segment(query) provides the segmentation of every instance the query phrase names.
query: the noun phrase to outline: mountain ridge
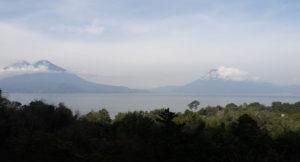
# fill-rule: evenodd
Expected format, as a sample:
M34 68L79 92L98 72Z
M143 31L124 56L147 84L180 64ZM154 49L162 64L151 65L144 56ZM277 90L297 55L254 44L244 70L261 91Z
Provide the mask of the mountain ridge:
M13 93L128 93L147 92L143 90L131 89L127 87L123 86L118 86L110 85L95 83L83 79L75 74L69 72L63 68L56 65L46 60L40 60L33 64L31 64L25 61L13 64L4 68L4 70L13 71L22 71L23 73L7 77L0 79L0 88L8 92ZM44 70L38 70L42 68Z
M240 80L236 80L227 78L223 78L218 75L215 69L208 72L210 73L198 79L193 81L189 83L182 85L168 86L164 86L152 89L151 92L162 93L175 93L198 94L208 94L212 95L225 94L296 94L300 94L300 86L294 85L286 86L282 86L266 82L255 80L248 79Z
M33 66L37 68L41 66L45 66L49 69L47 70L61 72L66 72L66 69L60 67L54 64L47 60L40 60L33 64Z
M92 82L85 80L61 67L54 64L47 60L41 60L31 64L26 61L22 61L3 68L4 71L15 73L16 71L16 75L11 76L0 79L0 88L6 91L11 92L38 93L125 93L144 92L167 93L203 94L284 94L300 94L300 86L295 85L287 86L281 86L270 83L257 80L243 72L233 68L226 69L222 68L210 70L207 74L194 81L183 85L171 86L165 86L147 90L143 90L131 89L127 87L102 84Z
M30 63L26 61L20 61L12 64L3 68L4 71L26 71L24 70L33 71L38 71L42 70L52 72L66 72L67 70L54 64L47 60L40 60L33 63Z

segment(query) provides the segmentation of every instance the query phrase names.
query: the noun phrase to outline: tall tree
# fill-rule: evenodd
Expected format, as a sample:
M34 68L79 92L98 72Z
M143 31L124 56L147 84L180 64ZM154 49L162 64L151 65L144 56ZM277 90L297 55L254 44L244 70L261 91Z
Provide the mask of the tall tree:
M196 111L200 105L200 102L197 100L192 101L190 104L188 104L189 109L192 111L196 110L194 111Z

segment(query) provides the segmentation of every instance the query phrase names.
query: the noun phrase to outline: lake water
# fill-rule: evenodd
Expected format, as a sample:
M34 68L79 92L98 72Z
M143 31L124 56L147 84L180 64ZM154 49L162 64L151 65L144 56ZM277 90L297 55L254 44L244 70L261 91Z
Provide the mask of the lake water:
M150 93L146 94L82 94L25 94L13 93L6 96L12 100L22 102L20 103L26 104L33 100L43 100L51 104L57 104L61 102L65 103L68 107L75 111L79 111L82 115L92 110L96 111L101 108L105 108L109 111L112 116L115 115L119 112L124 112L138 110L151 110L159 108L164 108L169 107L173 111L179 112L186 110L189 103L194 100L199 100L201 103L201 107L209 105L213 106L220 105L224 106L229 103L234 103L238 104L254 102L259 102L263 104L270 105L274 101L289 102L293 103L299 101L300 101L300 96L278 95L269 96L267 95L257 95L253 96L247 95L194 95L172 94L154 94Z

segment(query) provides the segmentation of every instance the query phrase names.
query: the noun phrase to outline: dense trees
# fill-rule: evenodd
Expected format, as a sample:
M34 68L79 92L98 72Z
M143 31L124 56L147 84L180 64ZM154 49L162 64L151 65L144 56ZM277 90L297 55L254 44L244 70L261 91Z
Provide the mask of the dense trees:
M16 102L12 102L0 96L0 153L1 161L52 161L99 161L108 162L131 161L171 162L215 161L298 161L300 153L300 110L299 103L292 104L276 102L269 107L256 103L240 105L230 104L224 107L207 107L197 111L186 110L182 113L175 113L167 109L163 109L146 112L134 112L120 113L111 119L107 110L103 109L99 111L80 116L72 113L65 105L61 104L57 106L50 105L40 101L34 101L27 105L22 105Z
M102 109L97 112L93 112L93 111L88 113L88 114L83 117L83 119L87 120L88 122L92 122L102 124L106 124L104 125L110 124L112 120L111 119L109 115L109 113L106 109Z

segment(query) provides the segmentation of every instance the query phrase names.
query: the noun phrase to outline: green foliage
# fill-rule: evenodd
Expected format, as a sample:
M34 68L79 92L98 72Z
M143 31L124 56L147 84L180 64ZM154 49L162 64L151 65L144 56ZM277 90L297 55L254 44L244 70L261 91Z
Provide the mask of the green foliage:
M109 113L106 109L102 109L97 112L93 112L93 111L88 113L88 114L83 117L83 119L88 121L89 122L101 124L106 124L104 125L111 124L112 121L110 117Z
M299 112L300 110L300 102L298 102L294 104L287 103L277 102L273 102L272 105L272 107L271 107L273 111L288 113L292 113Z
M185 125L184 126L183 131L192 133L193 132L198 129L203 129L205 127L205 123L202 116L189 110L187 110L182 114L183 113L178 113L178 116L174 119L177 124Z
M236 104L232 103L228 104L225 106L225 108L230 109L237 109L238 107Z
M57 106L47 104L41 101L34 101L27 105L22 105L16 102L12 102L0 96L0 151L1 161L44 161L49 162L58 161L95 161L116 162L120 161L179 162L186 161L190 162L199 161L265 161L298 161L300 157L300 117L299 102L294 104L275 102L270 107L255 103L236 105L232 103L225 106L209 106L198 111L187 110L181 113L175 113L167 109L161 109L148 112L141 111L120 113L111 119L107 110L103 109L96 112L92 112L79 117L63 104Z

